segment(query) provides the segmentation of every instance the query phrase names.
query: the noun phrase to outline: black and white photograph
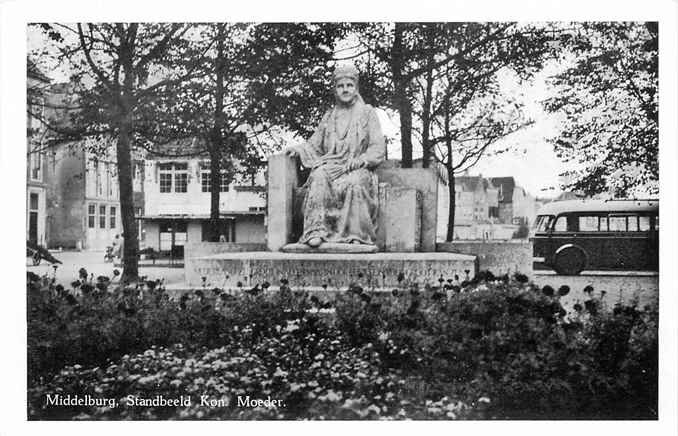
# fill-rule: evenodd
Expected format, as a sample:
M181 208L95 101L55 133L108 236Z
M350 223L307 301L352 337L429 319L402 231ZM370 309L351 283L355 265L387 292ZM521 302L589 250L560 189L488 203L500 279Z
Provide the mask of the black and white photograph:
M124 421L626 421L676 424L675 295L677 282L665 268L675 267L676 186L666 186L676 170L675 55L675 25L659 12L677 8L667 0L651 13L540 18L515 13L468 20L445 11L426 19L361 19L257 18L214 14L211 18L86 19L76 11L22 21L16 58L24 77L11 85L22 99L10 109L17 122L2 126L22 134L12 145L14 160L2 164L16 174L5 188L18 198L16 227L2 226L19 243L4 250L18 279L11 292L19 305L15 360L24 366L23 421Z

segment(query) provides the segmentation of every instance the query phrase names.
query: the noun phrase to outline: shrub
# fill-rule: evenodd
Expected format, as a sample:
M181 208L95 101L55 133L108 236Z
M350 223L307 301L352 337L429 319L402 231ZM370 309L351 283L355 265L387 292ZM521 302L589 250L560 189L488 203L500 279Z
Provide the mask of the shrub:
M508 419L657 419L657 310L620 304L608 311L592 293L568 315L559 301L570 289L536 288L522 275L496 277L488 272L459 285L441 280L441 287L402 287L389 292L369 292L356 285L334 295L335 315L319 311L333 304L303 292L294 292L283 282L279 291L265 292L266 285L232 293L217 289L201 289L171 301L160 281L146 281L134 288L115 287L106 277L97 278L95 286L85 270L69 291L46 277L28 276L28 323L29 417L36 419L92 418L179 419L213 418L230 419L272 418L397 419L503 418ZM77 393L116 398L122 406L111 409L83 408L75 409L45 408L45 394L54 392ZM123 401L128 394L142 397L192 395L193 406L178 409L125 407ZM245 409L232 406L241 393L285 400L286 409ZM230 407L213 409L198 407L200 394L228 399Z
M433 395L443 393L465 399L490 398L484 410L489 417L530 419L539 418L657 418L657 312L652 310L640 311L633 305L619 306L612 312L600 311L600 300L592 299L585 301L586 310L568 315L559 302L559 296L566 293L564 289L555 294L550 286L543 290L524 285L521 280L506 285L503 281L482 283L470 292L451 293L443 300L435 298L437 291L425 291L421 294L399 293L400 297L379 299L379 306L368 306L349 293L337 300L337 325L355 345L374 343L383 363L390 368L402 369L405 376L420 375Z
M408 390L406 380L395 370L385 370L377 354L370 345L356 348L344 341L340 333L328 326L324 327L305 317L287 321L258 337L252 324L239 327L230 344L214 349L202 349L191 351L180 345L167 348L154 347L141 354L123 356L118 363L90 369L78 365L68 366L47 383L29 388L29 418L36 419L307 419L451 419L473 416L473 411L462 402L443 397L427 401L421 400ZM115 407L80 406L69 408L47 406L44 398L57 392L76 393L82 397L112 398L116 403ZM179 407L140 407L127 402L134 398L153 399L157 396L168 398L191 397L190 405ZM269 397L282 402L283 407L238 407L238 396L265 399ZM223 407L206 407L201 404L202 395L211 400L223 400Z
M95 287L89 282L74 281L72 291L67 291L47 279L30 276L28 283L28 380L50 376L67 364L94 365L99 366L116 360L126 354L138 353L153 346L169 346L175 344L184 344L191 349L220 346L230 341L234 326L253 324L255 338L290 319L295 319L309 307L304 296L298 297L289 292L282 291L275 293L252 295L245 293L236 298L219 290L200 290L182 295L178 302L171 300L159 281L146 281L137 287L112 287L109 280L98 279Z

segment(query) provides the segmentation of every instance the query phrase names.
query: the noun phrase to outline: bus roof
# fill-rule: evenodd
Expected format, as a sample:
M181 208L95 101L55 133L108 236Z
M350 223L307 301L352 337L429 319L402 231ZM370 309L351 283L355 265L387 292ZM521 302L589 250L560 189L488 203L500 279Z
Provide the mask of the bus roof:
M659 204L659 200L568 200L566 201L556 201L544 204L538 211L536 215L556 215L569 212L625 212L658 211Z

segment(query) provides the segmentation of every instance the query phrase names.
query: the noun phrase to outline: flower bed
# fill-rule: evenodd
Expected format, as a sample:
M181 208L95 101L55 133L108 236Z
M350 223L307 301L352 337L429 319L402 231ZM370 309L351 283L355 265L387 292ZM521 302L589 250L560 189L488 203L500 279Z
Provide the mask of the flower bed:
M281 282L281 291L267 292L268 283L249 290L198 290L175 301L168 298L161 282L151 280L133 288L115 288L107 278L89 279L86 274L68 290L41 277L28 277L28 313L29 418L36 419L423 419L507 418L512 419L657 418L657 311L621 304L607 311L593 294L568 314L558 301L569 289L536 288L523 275L498 279L482 272L474 282L441 282L440 288L401 288L389 293L372 293L356 285L342 293L314 295L294 292ZM113 399L116 407L100 406L57 407L47 405L46 398L57 393ZM129 405L129 398L157 398L191 398L191 403L173 407ZM244 397L279 400L278 407L239 404ZM209 407L201 401L205 398L217 407Z

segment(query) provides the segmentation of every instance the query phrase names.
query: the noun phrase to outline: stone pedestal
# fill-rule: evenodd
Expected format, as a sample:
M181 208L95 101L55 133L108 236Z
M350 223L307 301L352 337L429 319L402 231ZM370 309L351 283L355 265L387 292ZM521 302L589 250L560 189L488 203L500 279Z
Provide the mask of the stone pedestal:
M206 277L206 286L228 289L236 289L239 281L243 287L250 287L268 281L273 287L277 287L282 279L288 280L290 286L295 290L306 289L346 290L350 283L358 283L366 289L387 290L415 283L422 287L426 285L439 286L441 277L444 281L453 278L455 274L464 279L467 270L470 278L477 272L476 257L451 253L378 253L366 254L251 252L225 253L217 255L185 259L185 274L188 287L202 288L202 277Z
M293 190L298 185L297 174L297 164L295 159L283 154L278 154L268 157L268 191L267 240L268 250L277 251L287 244L291 238L293 219Z
M406 169L396 168L376 168L376 173L381 186L382 183L387 184L392 188L404 187L415 189L420 192L422 197L421 236L421 251L426 252L435 252L436 248L438 202L438 177L434 169L426 168L410 168Z
M415 189L402 187L392 187L387 190L387 195L385 213L385 251L390 252L411 252L420 251L421 243L421 231L422 197L421 193Z

